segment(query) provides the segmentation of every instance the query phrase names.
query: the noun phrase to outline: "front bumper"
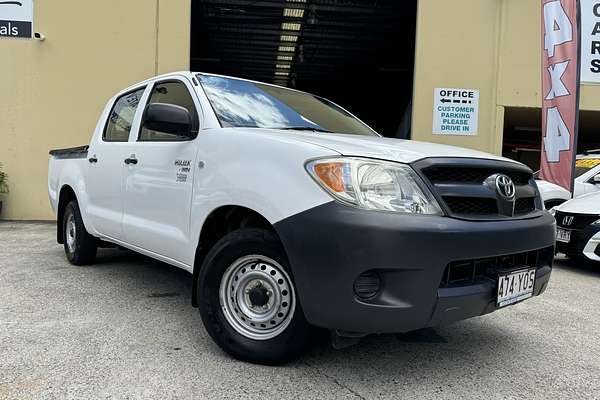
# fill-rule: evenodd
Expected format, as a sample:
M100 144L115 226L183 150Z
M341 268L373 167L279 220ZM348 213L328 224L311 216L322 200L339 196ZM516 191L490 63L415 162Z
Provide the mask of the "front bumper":
M600 225L592 225L587 226L583 229L575 229L563 228L571 231L571 239L569 243L557 241L556 246L556 250L561 253L571 256L578 256L582 255L591 260L600 261Z
M549 249L551 254L538 265L534 295L539 295L545 290L551 273L555 230L555 219L546 212L540 217L521 220L483 222L479 221L466 221L445 217L404 215L361 210L348 207L331 202L286 219L275 225L288 255L302 308L308 321L316 326L350 332L367 333L402 332L443 324L495 311L496 282L492 279L481 279L467 285L442 285L447 266L452 262L509 255L541 249ZM381 278L382 288L378 295L368 300L360 300L354 292L354 281L362 273L375 270Z

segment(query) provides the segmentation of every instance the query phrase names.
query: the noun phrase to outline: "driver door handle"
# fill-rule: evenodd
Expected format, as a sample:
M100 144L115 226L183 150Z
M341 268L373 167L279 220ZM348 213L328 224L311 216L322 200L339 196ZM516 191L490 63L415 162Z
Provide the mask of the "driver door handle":
M131 165L129 164L134 164L134 165L138 163L138 161L135 157L134 155L133 155L123 161L126 163L124 164Z

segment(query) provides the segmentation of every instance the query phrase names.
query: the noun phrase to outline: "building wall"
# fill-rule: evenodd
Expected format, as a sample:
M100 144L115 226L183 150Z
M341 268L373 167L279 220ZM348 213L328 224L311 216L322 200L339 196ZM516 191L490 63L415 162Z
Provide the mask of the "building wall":
M0 39L0 155L8 174L11 191L5 200L2 218L17 219L52 219L46 193L48 149L84 144L88 142L100 111L109 97L123 87L156 74L189 68L190 0L105 0L100 2L67 0L39 1L35 2L34 29L46 35L46 41ZM413 111L413 138L501 153L505 107L539 107L541 94L540 56L541 6L539 0L419 0L418 12ZM480 89L479 135L450 137L432 134L433 92L436 87ZM600 86L583 86L581 108L587 110L600 110Z
M190 0L113 0L93 1L61 0L34 2L34 30L45 35L46 41L0 38L0 161L9 177L10 193L4 200L2 219L53 219L47 197L47 173L48 153L49 149L87 144L100 112L108 98L123 87L160 73L189 68Z
M539 0L502 0L502 31L500 53L500 79L498 91L498 104L505 106L518 107L541 107L541 19L541 5ZM600 111L600 86L587 84L581 86L580 109L585 110Z
M417 22L417 41L415 59L415 80L413 102L413 126L412 131L414 139L463 146L487 151L500 152L501 141L497 139L498 124L496 93L499 54L498 49L500 20L499 13L503 0L454 0L450 1L428 0L419 0ZM455 88L480 89L478 136L445 136L432 134L434 88Z
M417 139L468 147L501 154L505 107L541 107L541 2L537 0L455 0L451 1L419 0L413 112L413 138ZM480 89L479 127L477 136L442 136L432 134L433 90L437 87ZM600 111L600 86L582 85L580 109Z

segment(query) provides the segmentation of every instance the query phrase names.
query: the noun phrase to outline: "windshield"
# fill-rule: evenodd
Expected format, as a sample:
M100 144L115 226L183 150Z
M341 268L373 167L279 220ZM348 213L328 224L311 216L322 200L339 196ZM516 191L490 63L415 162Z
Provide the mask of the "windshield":
M343 109L326 99L306 93L270 85L223 77L198 74L197 75L222 127L248 127L274 129L307 130L326 133L330 132L361 135L378 136L373 130Z

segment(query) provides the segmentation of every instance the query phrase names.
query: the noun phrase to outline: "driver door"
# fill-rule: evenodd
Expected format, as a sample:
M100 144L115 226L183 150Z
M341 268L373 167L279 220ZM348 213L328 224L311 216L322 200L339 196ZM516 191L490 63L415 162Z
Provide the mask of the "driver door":
M130 142L130 153L126 156L137 161L124 165L124 203L123 226L125 241L130 244L185 264L191 263L183 257L189 253L190 239L190 219L193 185L196 168L197 138L183 138L147 129L142 119L136 138ZM150 92L146 105L156 103L172 104L186 108L192 117L193 125L192 131L198 131L200 106L190 82L183 78L170 78L166 80L155 82Z

